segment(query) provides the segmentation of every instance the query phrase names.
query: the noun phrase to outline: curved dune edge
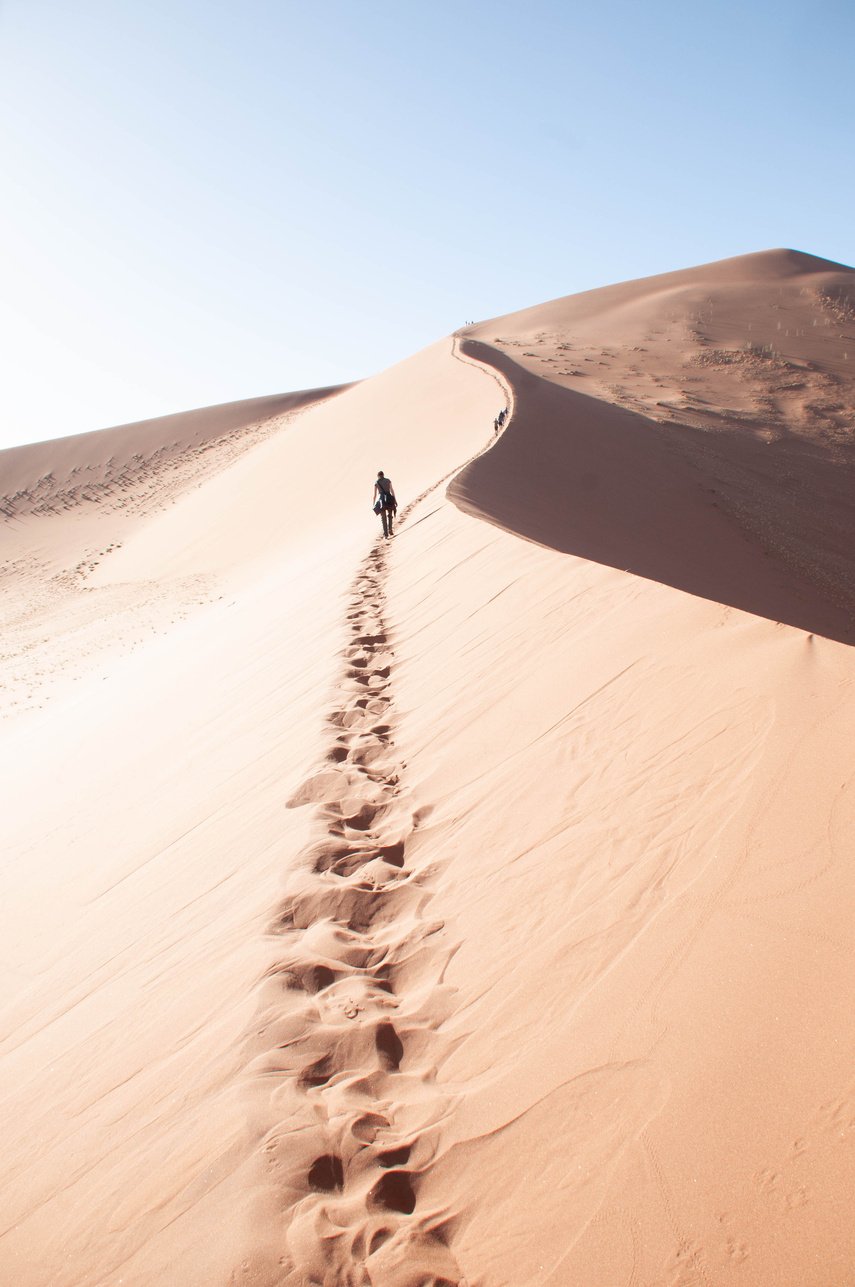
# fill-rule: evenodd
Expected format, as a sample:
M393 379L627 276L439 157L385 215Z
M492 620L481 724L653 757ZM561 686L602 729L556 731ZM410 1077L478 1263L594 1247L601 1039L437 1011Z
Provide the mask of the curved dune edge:
M855 575L851 553L855 536L855 448L855 269L794 251L778 249L567 297L470 328L460 339L464 349L500 371L523 396L513 431L491 453L454 480L453 496L462 506L528 539L850 644L855 637Z

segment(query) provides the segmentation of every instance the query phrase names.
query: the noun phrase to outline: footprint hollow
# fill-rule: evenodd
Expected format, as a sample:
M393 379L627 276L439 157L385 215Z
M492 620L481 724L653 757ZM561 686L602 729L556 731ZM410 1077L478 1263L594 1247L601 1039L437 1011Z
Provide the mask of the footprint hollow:
M416 1197L411 1175L406 1171L388 1171L373 1187L369 1195L369 1201L373 1206L410 1215L415 1209Z
M343 1164L340 1158L331 1154L325 1154L315 1159L309 1170L307 1178L309 1187L317 1191L330 1192L342 1189L344 1184Z
M379 1024L375 1032L375 1047L379 1057L387 1070L398 1071L404 1054L404 1046L391 1022L384 1022Z

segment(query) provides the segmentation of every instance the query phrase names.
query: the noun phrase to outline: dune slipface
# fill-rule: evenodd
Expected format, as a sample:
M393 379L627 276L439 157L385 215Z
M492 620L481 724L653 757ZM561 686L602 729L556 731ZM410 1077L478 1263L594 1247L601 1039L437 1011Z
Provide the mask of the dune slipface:
M826 1287L849 1280L855 1261L848 1202L855 1180L851 1002L852 693L855 272L793 251L775 251L574 296L471 328L359 386L180 417L6 453L2 756L11 807L3 877L3 1212L0 1279L22 1284L370 1284L374 1287L657 1284ZM393 542L378 541L370 485L382 465L403 502Z

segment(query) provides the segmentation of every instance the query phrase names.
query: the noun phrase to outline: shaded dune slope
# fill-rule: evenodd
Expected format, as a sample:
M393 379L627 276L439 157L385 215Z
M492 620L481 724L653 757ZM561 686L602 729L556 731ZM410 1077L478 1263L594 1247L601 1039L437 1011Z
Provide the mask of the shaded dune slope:
M855 271L791 251L768 253L584 294L485 324L475 334L497 333L493 342L464 337L462 350L502 371L518 395L513 425L492 452L467 467L451 486L450 496L470 512L562 552L605 563L762 616L851 643L855 637L855 571L850 553L855 543Z

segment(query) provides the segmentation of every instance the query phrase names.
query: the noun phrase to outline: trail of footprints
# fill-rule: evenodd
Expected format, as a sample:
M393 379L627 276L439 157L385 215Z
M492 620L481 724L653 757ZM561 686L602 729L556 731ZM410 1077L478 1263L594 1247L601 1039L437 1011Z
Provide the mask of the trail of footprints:
M324 762L287 803L314 806L317 836L291 868L287 888L269 932L277 951L265 984L251 1050L254 1070L268 1093L260 1098L255 1126L283 1237L259 1276L248 1263L241 1268L268 1287L468 1287L449 1245L453 1222L446 1208L429 1203L422 1184L436 1156L437 1126L453 1112L453 1100L436 1082L436 1069L450 1045L438 1030L451 1008L451 993L442 978L453 949L441 936L443 925L428 916L437 864L420 857L414 841L422 818L411 806L394 737L396 722L392 685L394 658L385 619L385 542L380 538L357 572L346 616L350 635L335 705L328 717L330 741ZM467 356L455 336L451 354L494 378L512 415L513 394L496 372ZM399 527L420 504L463 466L458 466L418 495L398 516ZM492 434L471 459L494 446Z
M272 1280L289 1287L466 1287L448 1245L447 1213L425 1204L419 1188L433 1157L434 1126L450 1109L435 1083L435 1065L443 1051L437 1029L446 997L440 979L450 951L435 935L443 926L427 918L431 869L408 862L408 848L420 821L410 807L394 740L393 655L384 619L385 544L380 540L361 566L354 583L347 617L350 634L337 701L328 718L330 743L325 762L288 803L314 805L319 836L300 856L270 931L276 942L275 960L265 984L256 1068L270 1092L259 1128L265 1165L280 1201L285 1244Z

